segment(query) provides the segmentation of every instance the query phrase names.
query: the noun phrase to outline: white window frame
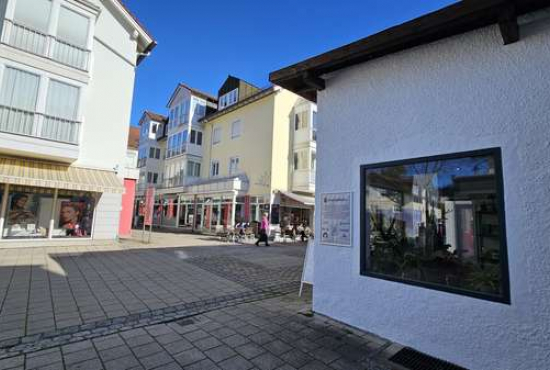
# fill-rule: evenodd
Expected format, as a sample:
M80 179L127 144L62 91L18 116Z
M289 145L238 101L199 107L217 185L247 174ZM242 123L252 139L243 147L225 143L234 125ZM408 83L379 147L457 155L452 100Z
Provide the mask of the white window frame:
M211 168L210 173L211 177L218 177L219 175L220 164L219 160L212 160L211 163Z
M240 157L236 156L232 157L230 157L229 164L229 174L232 175L239 173Z
M222 129L221 127L217 126L213 128L212 135L212 144L215 145L221 143ZM218 133L220 134L217 134Z
M231 138L234 139L235 139L241 136L242 134L242 122L239 118L238 120L233 121L231 125Z
M230 106L237 103L238 99L238 94L239 88L236 88L220 96L219 101L219 107L218 107L220 110Z

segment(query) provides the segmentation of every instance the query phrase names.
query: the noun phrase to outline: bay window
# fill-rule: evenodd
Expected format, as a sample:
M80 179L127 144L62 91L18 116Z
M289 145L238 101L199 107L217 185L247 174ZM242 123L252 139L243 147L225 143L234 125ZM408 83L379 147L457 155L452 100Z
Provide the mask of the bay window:
M192 177L200 177L200 174L201 164L197 162L192 161L188 161L187 166L187 176Z
M32 53L44 55L46 51L48 27L49 27L52 4L51 0L18 0L15 5L14 20L13 26L11 30L9 43L13 46Z
M53 58L62 63L82 69L88 69L89 52L87 49L89 28L90 20L86 17L65 7L60 8L57 32L57 38L54 50Z
M0 131L28 135L33 135L35 128L35 114L40 80L39 76L28 72L16 69L10 67L6 67L3 76L0 91Z
M361 271L364 275L502 302L509 303L509 291L501 159L500 148L363 166L361 170L361 214Z
M74 143L78 142L79 128L79 122L77 122L79 101L79 88L56 80L50 80L48 88L48 92L44 120L42 127L41 137L49 138L54 140Z

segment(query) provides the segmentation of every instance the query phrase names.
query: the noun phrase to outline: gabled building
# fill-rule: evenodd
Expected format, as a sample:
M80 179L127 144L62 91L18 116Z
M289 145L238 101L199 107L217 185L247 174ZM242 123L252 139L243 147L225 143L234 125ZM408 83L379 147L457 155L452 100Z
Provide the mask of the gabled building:
M315 120L316 108L314 104L286 90L275 87L261 89L243 80L229 76L219 89L217 98L210 97L184 85L179 85L168 104L171 111L168 123L168 142L164 164L163 184L158 190L157 209L161 210L156 220L159 225L185 228L196 231L217 232L241 222L259 221L263 212L269 213L273 225L297 223L312 224L315 186L316 136ZM206 110L192 101L206 102ZM199 119L188 116L188 106Z
M202 166L203 146L203 129L200 121L207 113L215 110L217 106L217 99L203 92L180 83L174 91L167 105L169 116L167 127L167 143L164 157L162 181L159 192L163 194L174 194L181 191L182 187L199 178Z
M138 162L137 166L139 170L139 177L137 195L142 197L147 187L150 186L156 187L160 186L163 169L163 160L165 148L165 140L164 140L168 121L167 117L150 111L145 111L142 116L139 122L139 131Z
M0 5L0 192L2 200L0 214L0 240L35 240L44 244L53 238L65 239L74 238L112 240L117 236L123 187L122 174L127 152L128 131L136 68L156 45L152 37L119 0L3 0Z

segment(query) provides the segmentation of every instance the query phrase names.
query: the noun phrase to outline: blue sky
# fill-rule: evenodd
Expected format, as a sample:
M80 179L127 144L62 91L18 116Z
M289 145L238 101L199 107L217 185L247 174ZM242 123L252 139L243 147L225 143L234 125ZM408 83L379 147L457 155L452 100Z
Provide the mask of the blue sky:
M138 67L131 124L136 125L143 111L148 109L166 115L166 104L177 83L181 82L214 95L229 74L242 78L260 87L268 86L268 72L278 69L369 35L455 2L454 0L280 0L218 0L200 1L178 0L125 0L127 4L157 40L158 45L151 55Z

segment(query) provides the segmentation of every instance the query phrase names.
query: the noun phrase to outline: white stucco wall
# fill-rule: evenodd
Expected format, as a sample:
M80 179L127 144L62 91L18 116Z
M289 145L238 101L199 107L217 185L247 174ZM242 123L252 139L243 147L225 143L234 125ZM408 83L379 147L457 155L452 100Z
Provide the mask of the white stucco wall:
M136 41L131 39L130 30L116 19L115 15L104 8L96 24L93 45L93 60L91 74L91 81L86 89L83 110L82 138L80 148L80 156L75 165L112 170L116 167L121 171L124 166L127 144L127 134L130 120L135 74L135 65L131 64L135 62L136 48Z
M98 200L94 216L93 235L93 240L113 240L117 237L119 224L122 200L122 194L103 193Z
M353 248L342 248L318 245L315 252L314 310L404 344L472 369L547 369L550 356L550 205L548 201L550 182L550 22L548 18L521 27L521 41L504 47L497 26L493 26L353 67L328 76L326 90L319 92L319 116L317 192L350 191L354 192ZM359 272L360 240L359 207L360 165L409 158L480 149L490 147L502 147L507 237L511 288L511 305L503 304L361 276Z

